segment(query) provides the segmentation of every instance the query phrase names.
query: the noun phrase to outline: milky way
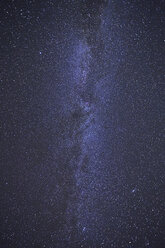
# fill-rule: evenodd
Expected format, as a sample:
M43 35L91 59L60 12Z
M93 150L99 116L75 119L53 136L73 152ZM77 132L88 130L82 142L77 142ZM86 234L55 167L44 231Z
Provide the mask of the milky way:
M164 92L164 1L105 1L49 1L6 1L2 2L1 33L1 80L0 103L1 157L0 166L1 195L0 206L1 212L0 247L33 248L81 248L165 248L165 197L164 190L165 186L164 151L163 146Z

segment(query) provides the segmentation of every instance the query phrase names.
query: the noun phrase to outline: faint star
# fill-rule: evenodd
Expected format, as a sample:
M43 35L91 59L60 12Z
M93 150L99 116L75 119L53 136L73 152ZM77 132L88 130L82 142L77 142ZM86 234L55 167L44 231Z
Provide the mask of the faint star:
M135 188L130 192L135 193L136 192L136 188Z

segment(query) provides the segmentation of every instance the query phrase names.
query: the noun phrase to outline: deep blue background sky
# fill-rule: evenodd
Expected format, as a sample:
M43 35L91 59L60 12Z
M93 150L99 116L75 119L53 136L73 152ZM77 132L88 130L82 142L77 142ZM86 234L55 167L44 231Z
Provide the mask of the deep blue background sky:
M164 140L164 78L165 44L164 25L165 1L120 1L78 1L74 0L62 1L48 0L44 1L28 0L30 1L2 0L0 4L1 44L0 69L1 73L0 100L0 130L1 134L0 173L0 247L33 248L63 248L67 247L118 248L165 248L165 163L163 142Z

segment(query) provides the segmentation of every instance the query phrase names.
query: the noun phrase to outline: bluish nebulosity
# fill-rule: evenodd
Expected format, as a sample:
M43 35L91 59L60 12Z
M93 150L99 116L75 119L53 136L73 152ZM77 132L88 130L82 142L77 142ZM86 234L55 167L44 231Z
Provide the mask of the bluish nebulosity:
M73 1L31 1L14 1L2 1L1 37L1 89L0 93L1 105L1 163L1 215L0 244L3 248L14 247L83 248L134 248L165 248L165 233L164 156L163 141L164 99L163 95L164 85L164 38L163 34L164 16L164 1Z

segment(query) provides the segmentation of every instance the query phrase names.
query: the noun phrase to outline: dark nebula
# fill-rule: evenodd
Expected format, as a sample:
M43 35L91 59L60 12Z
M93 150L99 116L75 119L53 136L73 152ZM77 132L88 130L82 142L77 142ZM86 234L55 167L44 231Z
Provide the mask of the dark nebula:
M0 0L1 51L0 62L0 148L0 248L130 248L165 248L165 145L164 141L165 133L165 89L164 85L165 51L165 1L155 0L108 0L93 1L87 0Z

